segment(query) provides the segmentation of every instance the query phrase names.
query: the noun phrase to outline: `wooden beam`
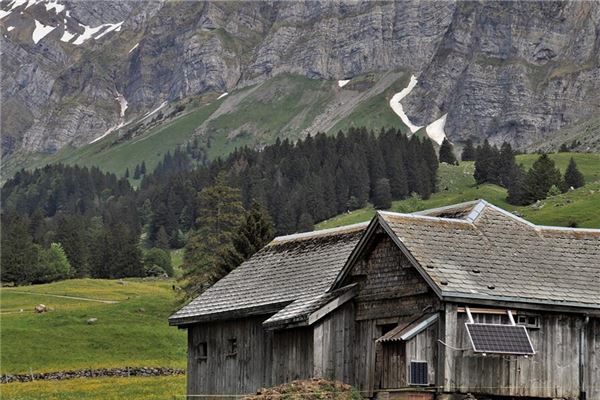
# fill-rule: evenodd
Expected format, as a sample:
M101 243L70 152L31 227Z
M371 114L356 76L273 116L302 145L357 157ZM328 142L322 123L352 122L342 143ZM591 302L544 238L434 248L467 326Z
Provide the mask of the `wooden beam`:
M352 299L358 292L358 285L356 285L350 289L346 292L325 305L316 311L309 315L308 322L309 326L313 324L348 301Z

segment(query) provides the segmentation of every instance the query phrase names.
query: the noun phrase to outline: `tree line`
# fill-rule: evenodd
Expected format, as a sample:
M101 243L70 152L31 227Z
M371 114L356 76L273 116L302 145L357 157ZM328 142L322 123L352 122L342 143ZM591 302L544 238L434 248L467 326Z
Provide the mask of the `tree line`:
M269 238L276 234L311 230L316 222L373 203L379 208L389 208L393 199L403 199L415 193L422 198L428 198L435 190L438 161L432 142L415 136L408 138L395 129L383 130L377 135L361 127L335 136L320 134L293 143L288 140L279 140L261 150L241 148L224 158L208 161L195 141L166 154L155 170L148 174L144 162L139 167L141 182L139 190L135 190L126 179L94 168L60 165L51 165L32 171L20 171L2 187L2 245L3 281L30 283L73 277L117 278L172 273L167 250L186 246L186 264L188 271L202 264L192 250L195 244L218 240L210 257L221 260L216 269L208 274L210 282L232 266L250 252L224 244L251 228L242 222L260 220L262 225L274 227L260 237ZM215 229L206 213L212 191L233 189L240 205L234 213L239 217L226 230L228 235L209 235L210 229ZM38 278L35 270L54 269L58 272L48 278ZM262 247L263 241L250 245L238 237L245 247L253 249ZM16 275L4 274L7 268L16 271ZM68 266L53 260L67 261ZM146 247L155 250L142 252Z
M499 149L486 140L476 148L468 144L463 148L462 159L473 159L475 163L474 178L477 184L490 183L499 185L507 189L507 202L514 205L528 205L552 195L563 193L572 188L579 188L585 184L584 177L577 167L575 160L571 157L564 175L560 173L553 160L546 154L541 154L528 171L523 165L517 165L515 157L516 153L508 143L503 143Z

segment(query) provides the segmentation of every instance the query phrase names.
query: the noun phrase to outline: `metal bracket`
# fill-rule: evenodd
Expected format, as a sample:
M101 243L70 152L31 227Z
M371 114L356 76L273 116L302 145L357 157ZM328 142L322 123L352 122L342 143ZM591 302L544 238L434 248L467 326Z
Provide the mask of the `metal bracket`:
M470 309L467 305L465 308L469 321L469 323L473 324L474 322L474 320Z

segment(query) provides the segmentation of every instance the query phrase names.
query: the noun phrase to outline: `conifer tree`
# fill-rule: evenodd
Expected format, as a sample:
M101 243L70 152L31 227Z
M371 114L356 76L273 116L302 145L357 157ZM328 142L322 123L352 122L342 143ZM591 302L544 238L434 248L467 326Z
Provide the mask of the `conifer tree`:
M140 167L137 163L134 170L133 179L138 180L140 179Z
M389 209L392 204L392 199L390 185L388 178L381 178L376 182L374 191L373 202L375 209Z
M531 204L531 196L528 189L527 182L527 175L522 165L518 165L520 166L515 166L511 172L508 182L507 190L508 188L507 203L515 205L524 205Z
M574 188L578 188L584 186L585 182L583 174L578 170L576 163L573 157L571 157L568 165L564 175L564 181L566 188L564 189Z
M299 218L297 231L300 232L306 232L314 230L314 219L310 212L303 212L300 216Z
M474 161L476 156L476 151L474 147L473 142L471 139L467 139L463 148L461 155L461 160L464 161Z
M170 244L169 237L164 227L164 226L161 225L156 235L155 246L160 249L164 250L168 250L170 248Z
M497 159L497 163L493 167L497 172L498 180L498 184L504 187L508 187L510 181L511 175L514 171L517 166L516 164L515 155L510 144L506 142L504 142L501 147Z
M243 212L239 190L227 185L225 175L219 174L214 185L204 188L198 196L200 205L198 212L199 217L196 222L197 229L191 234L185 247L183 265L186 281L184 289L188 298L196 296L208 287L215 272L215 268L219 254L223 254L230 248L233 234L240 224Z
M452 144L445 138L444 138L440 147L439 154L439 161L446 163L450 165L458 165L458 162L455 156Z
M146 168L145 161L142 161L142 163L140 167L140 173L141 175L145 175L146 173Z
M553 160L549 158L547 154L542 154L534 163L527 175L527 186L530 193L532 202L546 198L550 189L554 185L560 187L562 178L559 170L556 168Z
M125 178L129 178L129 170L127 167L124 175Z

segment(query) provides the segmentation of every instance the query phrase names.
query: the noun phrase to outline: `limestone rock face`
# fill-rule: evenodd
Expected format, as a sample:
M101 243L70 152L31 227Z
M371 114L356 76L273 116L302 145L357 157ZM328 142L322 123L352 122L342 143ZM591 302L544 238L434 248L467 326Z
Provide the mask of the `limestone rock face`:
M209 92L226 92L269 79L280 73L294 73L317 79L343 79L371 72L406 71L417 76L418 84L403 101L404 109L415 125L427 125L447 113L445 132L453 141L488 138L495 142L506 140L523 147L551 136L553 131L600 113L600 2L589 2L379 2L313 1L307 2L177 2L141 1L62 1L59 8L49 8L47 3L2 2L0 9L9 13L0 19L2 130L3 157L17 151L54 152L66 145L83 146L113 128L142 115L166 101L175 101ZM41 26L54 28L41 38ZM126 110L118 98L126 99Z

